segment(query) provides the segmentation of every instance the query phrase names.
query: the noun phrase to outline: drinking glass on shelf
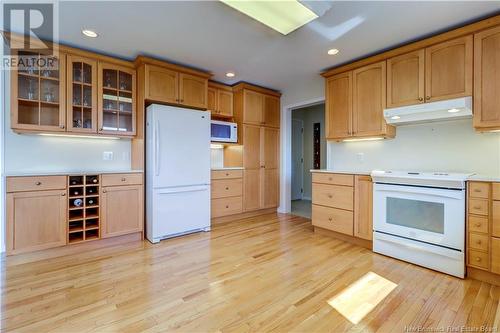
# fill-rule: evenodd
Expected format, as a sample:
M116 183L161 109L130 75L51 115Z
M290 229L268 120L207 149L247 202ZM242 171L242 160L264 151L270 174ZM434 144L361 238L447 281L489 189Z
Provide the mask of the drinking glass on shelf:
M108 87L112 87L112 82L111 73L107 72L105 74L105 86Z

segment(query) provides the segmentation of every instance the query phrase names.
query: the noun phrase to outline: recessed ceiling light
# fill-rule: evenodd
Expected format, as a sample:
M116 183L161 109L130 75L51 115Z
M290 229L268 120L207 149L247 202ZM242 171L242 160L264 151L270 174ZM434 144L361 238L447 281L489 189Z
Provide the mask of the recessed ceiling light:
M293 31L319 17L318 15L297 0L275 1L252 1L230 0L220 0L220 1L233 8L247 15L265 25L279 32L284 35L286 35Z
M92 38L94 38L98 37L98 35L95 31L88 29L83 29L82 32L85 36Z
M400 119L400 116L394 115L396 116L392 116L391 119L396 120Z
M233 72L227 72L225 75L230 78L235 77L235 73Z
M450 109L448 111L449 113L453 113L460 112L460 110L455 108Z
M331 49L327 51L328 55L335 55L339 53L339 50L334 48L335 49Z

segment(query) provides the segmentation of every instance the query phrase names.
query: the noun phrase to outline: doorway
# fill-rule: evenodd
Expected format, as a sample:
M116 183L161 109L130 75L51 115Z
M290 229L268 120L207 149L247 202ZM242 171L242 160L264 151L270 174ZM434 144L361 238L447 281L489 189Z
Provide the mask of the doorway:
M312 186L311 169L322 169L326 168L326 148L325 129L324 125L325 121L325 107L324 103L291 110L292 120L291 143L291 213L302 217L311 218L312 201Z

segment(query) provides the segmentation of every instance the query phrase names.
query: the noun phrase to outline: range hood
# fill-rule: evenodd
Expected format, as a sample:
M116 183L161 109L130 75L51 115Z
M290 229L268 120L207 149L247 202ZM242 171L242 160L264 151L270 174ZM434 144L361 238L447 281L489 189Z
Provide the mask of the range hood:
M384 109L384 117L387 123L396 126L401 125L422 123L472 118L472 96L466 97L440 101L395 108Z

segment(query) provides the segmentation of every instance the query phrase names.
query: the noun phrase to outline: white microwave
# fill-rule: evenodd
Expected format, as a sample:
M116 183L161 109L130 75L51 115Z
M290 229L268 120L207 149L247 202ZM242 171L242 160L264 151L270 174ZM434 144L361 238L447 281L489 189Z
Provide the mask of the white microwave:
M211 142L220 142L237 143L238 138L237 127L237 123L227 122L223 121L211 120Z

